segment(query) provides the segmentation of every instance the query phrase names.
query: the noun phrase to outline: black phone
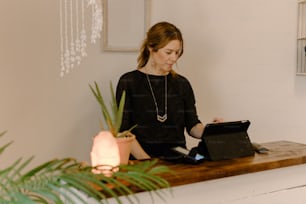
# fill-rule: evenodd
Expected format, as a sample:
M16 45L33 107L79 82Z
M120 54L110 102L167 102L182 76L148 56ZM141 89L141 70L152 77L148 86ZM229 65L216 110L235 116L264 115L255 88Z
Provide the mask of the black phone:
M180 146L178 146L171 149L183 156L185 162L187 163L191 163L196 164L201 162L206 159L205 158L205 157L197 152L197 148L193 148L190 150L187 149Z

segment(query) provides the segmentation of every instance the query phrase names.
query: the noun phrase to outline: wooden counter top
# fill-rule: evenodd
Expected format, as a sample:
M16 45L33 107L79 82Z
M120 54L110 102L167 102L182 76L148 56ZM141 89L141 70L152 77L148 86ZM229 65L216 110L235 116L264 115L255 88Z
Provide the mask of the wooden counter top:
M262 143L262 145L270 150L268 154L261 154L255 153L255 156L219 161L205 161L202 163L194 165L192 164L177 164L169 162L163 161L159 161L159 164L168 166L175 174L163 175L163 177L169 182L172 187L182 185L214 179L222 178L230 176L238 175L267 170L301 164L306 163L306 144L302 144L293 142L285 141L275 141L277 142Z

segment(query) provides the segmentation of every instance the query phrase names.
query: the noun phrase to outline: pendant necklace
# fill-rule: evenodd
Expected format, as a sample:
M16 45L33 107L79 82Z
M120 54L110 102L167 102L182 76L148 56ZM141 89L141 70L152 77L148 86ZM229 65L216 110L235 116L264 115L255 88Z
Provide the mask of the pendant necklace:
M154 94L153 90L148 74L146 74L147 79L150 89L154 102L156 110L157 118L158 121L163 123L164 122L167 120L167 76L165 76L165 114L163 116L159 115L159 112L156 99Z

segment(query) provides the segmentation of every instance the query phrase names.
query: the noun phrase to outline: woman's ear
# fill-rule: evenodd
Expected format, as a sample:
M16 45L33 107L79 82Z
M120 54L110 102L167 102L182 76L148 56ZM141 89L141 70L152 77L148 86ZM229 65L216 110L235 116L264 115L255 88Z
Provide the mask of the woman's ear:
M149 46L147 46L147 48L151 54L153 52L153 48Z

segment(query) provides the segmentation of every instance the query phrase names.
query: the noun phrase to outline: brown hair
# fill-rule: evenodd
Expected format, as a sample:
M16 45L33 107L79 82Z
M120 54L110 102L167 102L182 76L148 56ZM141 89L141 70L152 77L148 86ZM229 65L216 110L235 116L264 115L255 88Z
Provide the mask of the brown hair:
M150 54L149 47L155 52L167 45L170 41L175 40L179 40L181 43L182 48L179 57L183 54L183 40L181 31L175 26L173 24L166 22L159 22L151 27L147 33L146 38L143 42L141 47L140 48L140 53L137 59L138 65L138 69L144 67L147 63L149 59Z

